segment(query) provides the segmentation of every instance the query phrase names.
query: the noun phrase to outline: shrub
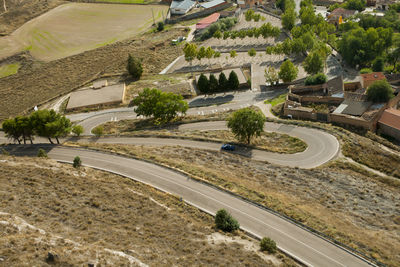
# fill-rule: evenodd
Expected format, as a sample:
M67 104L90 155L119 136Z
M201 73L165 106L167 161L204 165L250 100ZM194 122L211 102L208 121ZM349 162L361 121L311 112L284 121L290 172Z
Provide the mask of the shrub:
M73 125L72 132L73 133L77 136L79 137L83 132L84 130L83 126L79 125L75 125L74 127Z
M38 150L37 157L47 158L48 156L45 150L41 148Z
M201 93L207 93L209 91L209 87L210 87L208 78L203 74L201 74L198 80L197 85L197 86Z
M129 73L133 78L137 80L140 79L141 76L143 72L142 63L141 65L141 60L138 59L131 55L130 54L128 58L127 69Z
M267 237L264 237L260 242L260 247L261 251L266 251L272 254L276 253L277 249L276 242L273 240Z
M373 72L371 68L363 68L360 70L360 74L365 74L372 73Z
M384 70L385 61L384 58L380 57L378 57L373 61L372 66L372 70L375 72L380 72Z
M254 57L256 54L256 50L254 48L250 48L252 49L248 50L248 55L252 57Z
M96 137L99 137L103 135L104 130L103 126L98 126L96 127L92 130L92 132Z
M305 83L305 85L314 85L326 83L327 79L326 75L322 73L318 73L318 74L313 75L306 78Z
M237 18L230 17L227 18L223 18L209 26L207 29L206 28L202 34L201 33L200 40L202 40L203 41L212 37L213 37L215 32L220 31L221 33L228 30L234 26L237 22Z
M366 93L368 98L368 100L375 102L386 102L390 99L394 97L393 90L390 84L385 80L379 80L381 81L376 81L370 85L367 89Z
M75 168L79 168L82 164L82 162L79 156L76 156L73 161L73 167Z
M162 22L158 22L157 25L157 31L161 31L164 30L164 23Z
M215 223L217 228L223 231L227 232L231 232L239 229L240 225L237 221L237 220L232 217L225 209L220 209L217 213L215 219Z

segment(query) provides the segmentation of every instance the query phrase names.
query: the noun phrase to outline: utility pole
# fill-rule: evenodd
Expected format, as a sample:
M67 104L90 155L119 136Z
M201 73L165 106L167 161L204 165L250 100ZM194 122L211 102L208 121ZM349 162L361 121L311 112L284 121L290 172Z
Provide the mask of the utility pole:
M155 26L155 20L154 15L153 8L151 9L152 11L153 23Z

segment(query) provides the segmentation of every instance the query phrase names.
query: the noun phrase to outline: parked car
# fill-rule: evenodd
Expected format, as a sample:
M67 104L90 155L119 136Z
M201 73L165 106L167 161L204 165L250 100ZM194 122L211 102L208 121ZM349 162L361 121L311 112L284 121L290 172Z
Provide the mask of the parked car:
M173 45L176 45L181 42L187 39L185 38L187 37L181 36L176 39L173 39L172 42Z
M222 150L230 151L234 151L235 150L235 146L231 144L223 144L221 147Z

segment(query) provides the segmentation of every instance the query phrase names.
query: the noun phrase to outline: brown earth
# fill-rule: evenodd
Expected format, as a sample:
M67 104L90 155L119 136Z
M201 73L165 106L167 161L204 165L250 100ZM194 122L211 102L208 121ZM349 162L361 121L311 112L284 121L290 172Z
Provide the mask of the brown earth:
M50 160L35 158L16 158L8 156L0 156L0 196L2 200L0 204L0 257L2 266L86 266L90 263L100 266L135 266L142 263L152 266L205 266L230 265L234 263L239 266L292 266L293 262L280 254L273 256L258 252L258 243L238 231L236 236L216 233L212 217L192 207L181 202L175 197L158 191L150 187L119 176L87 168L74 169L73 166L60 164ZM49 252L55 255L53 263L48 256Z
M390 266L400 266L400 257L397 251L400 251L400 182L393 178L383 178L349 163L339 160L317 169L309 170L276 166L255 161L229 153L200 150L180 147L151 147L108 144L91 144L82 146L88 146L98 149L110 151L145 159L177 168L189 173L195 177L202 179L270 207L295 219L375 258Z
M16 74L11 76L0 79L0 121L11 116L14 116L30 109L37 105L50 99L69 92L74 89L88 83L94 79L110 73L125 73L128 54L130 53L142 59L143 63L144 74L158 73L177 57L182 51L175 46L172 46L170 40L179 36L184 35L186 29L173 29L159 33L151 33L145 34L133 39L123 41L70 57L46 63L33 62L27 59L29 68L24 68Z
M0 8L0 35L6 35L10 34L15 30L26 22L44 13L57 6L67 2L68 1L56 0L4 0L7 8L7 13L4 9L3 1L1 1Z

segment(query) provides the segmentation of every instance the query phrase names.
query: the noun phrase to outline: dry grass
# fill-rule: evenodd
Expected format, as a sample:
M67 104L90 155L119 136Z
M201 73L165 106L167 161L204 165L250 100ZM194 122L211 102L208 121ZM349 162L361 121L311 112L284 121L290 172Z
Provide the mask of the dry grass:
M19 114L33 107L38 104L68 92L96 78L102 77L103 74L122 73L126 73L126 65L128 54L131 53L136 56L143 58L143 62L144 74L158 73L179 55L181 51L172 46L170 40L184 34L184 29L173 29L155 34L147 34L140 36L133 40L128 40L119 42L73 56L47 63L26 62L17 74L0 79L0 120Z
M75 169L68 165L60 164L50 160L34 158L16 158L8 156L0 156L0 196L2 200L0 204L1 235L0 240L0 253L3 266L48 266L45 261L48 251L57 254L57 266L87 266L88 262L104 266L131 266L136 260L152 266L204 266L229 265L233 263L244 266L258 266L273 265L269 260L278 264L283 262L284 267L292 262L281 255L271 257L257 251L246 249L241 242L232 242L231 236L223 236L227 242L210 242L210 237L215 235L212 217L190 206L180 202L177 198L126 178L87 168ZM258 243L239 232L239 239L247 240L257 247Z
M337 162L319 169L308 170L285 168L250 160L239 156L226 153L198 150L179 147L148 147L123 145L91 144L83 145L145 159L181 169L196 177L237 193L259 203L266 205L326 234L379 260L390 266L399 266L400 262L400 217L398 213L400 206L400 189L399 184L395 182L390 183L348 163Z

